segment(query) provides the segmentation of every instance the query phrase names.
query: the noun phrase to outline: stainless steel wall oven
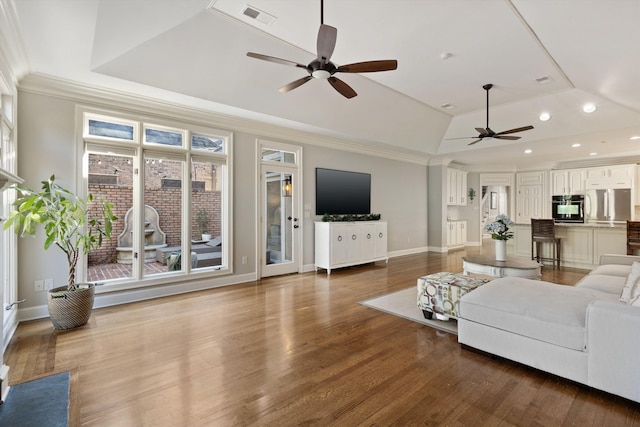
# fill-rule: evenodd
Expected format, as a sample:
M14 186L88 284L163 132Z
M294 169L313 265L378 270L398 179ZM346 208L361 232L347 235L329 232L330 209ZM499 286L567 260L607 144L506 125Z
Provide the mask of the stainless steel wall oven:
M555 222L580 223L584 223L584 195L565 195L563 196L552 196L552 216Z

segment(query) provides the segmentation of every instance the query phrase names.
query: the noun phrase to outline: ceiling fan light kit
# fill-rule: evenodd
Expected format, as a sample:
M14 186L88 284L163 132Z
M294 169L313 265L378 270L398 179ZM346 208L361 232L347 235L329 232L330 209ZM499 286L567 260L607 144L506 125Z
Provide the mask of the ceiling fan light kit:
M337 73L360 73L388 71L397 69L397 60L387 60L369 61L337 66L330 59L334 50L337 38L337 28L324 24L323 0L321 0L321 24L318 32L317 41L317 58L312 61L306 66L292 61L252 52L248 52L247 56L254 58L276 63L303 68L309 73L309 75L285 85L278 90L281 92L288 92L311 80L312 78L328 80L332 87L347 99L357 96L357 94L348 84L333 75Z

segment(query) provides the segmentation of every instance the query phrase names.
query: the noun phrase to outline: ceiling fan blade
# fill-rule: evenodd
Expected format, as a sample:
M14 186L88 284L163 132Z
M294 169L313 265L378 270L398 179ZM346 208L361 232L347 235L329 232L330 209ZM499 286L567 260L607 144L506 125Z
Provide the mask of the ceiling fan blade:
M535 128L532 126L525 126L523 127L517 128L500 132L495 135L502 135L520 132L533 129Z
M488 130L487 130L483 128L475 128L476 131L479 132L480 135L488 135Z
M377 60L375 61L368 61L343 65L338 67L337 72L354 73L379 72L382 71L388 71L397 69L397 60Z
M478 136L472 136L468 137L464 137L454 138L449 138L443 140L452 140L469 139L478 138Z
M468 144L469 146L472 145L476 144L478 142L482 141L482 138L475 140Z
M329 83L341 94L345 97L349 99L357 96L357 93L347 84L343 81L337 78L332 76L332 77L328 78Z
M500 135L496 135L492 138L498 139L509 140L517 140L521 138L520 136L510 136Z
M306 66L295 62L271 56L261 54L252 52L247 52L247 56L254 58L259 59L284 65L293 66L306 69Z
M337 29L334 27L328 25L322 24L319 29L317 40L317 59L327 62L329 61L333 53L335 47L337 36Z
M279 92L284 93L288 92L298 87L312 79L312 76L306 76L304 77L287 84L279 89Z

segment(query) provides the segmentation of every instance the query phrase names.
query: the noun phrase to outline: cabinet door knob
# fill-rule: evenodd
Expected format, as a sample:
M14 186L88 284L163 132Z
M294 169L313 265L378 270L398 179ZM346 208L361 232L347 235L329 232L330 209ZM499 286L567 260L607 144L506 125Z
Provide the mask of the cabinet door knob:
M371 234L369 232L367 235L367 239L370 239L371 238Z
M341 235L340 234L337 238L338 241L342 241L343 239Z
M381 231L379 234L380 239L381 238L383 237L383 233Z
M352 240L356 240L357 238L357 237L354 233L352 236Z

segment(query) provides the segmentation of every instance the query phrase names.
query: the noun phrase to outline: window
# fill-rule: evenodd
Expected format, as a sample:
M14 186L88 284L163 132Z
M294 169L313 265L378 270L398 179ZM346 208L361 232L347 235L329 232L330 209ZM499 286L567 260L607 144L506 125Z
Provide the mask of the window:
M87 258L86 280L102 282L115 290L130 287L165 283L197 275L217 275L230 272L231 206L227 203L231 180L229 174L231 133L204 127L168 125L157 122L150 124L127 117L110 117L86 112L84 116L85 167L89 194L94 194L94 203L104 197L111 202L118 219L114 224L111 241L92 251Z
M145 127L144 136L144 142L150 145L150 143L163 145L181 147L183 144L183 136L182 132L176 131L167 130L163 130L155 128L151 128Z
M89 134L95 136L100 136L128 140L133 140L133 126L122 125L120 124L94 120L89 120L88 124L89 128Z
M200 150L217 153L223 152L224 148L224 141L219 138L201 135L192 135L191 144L193 150Z

